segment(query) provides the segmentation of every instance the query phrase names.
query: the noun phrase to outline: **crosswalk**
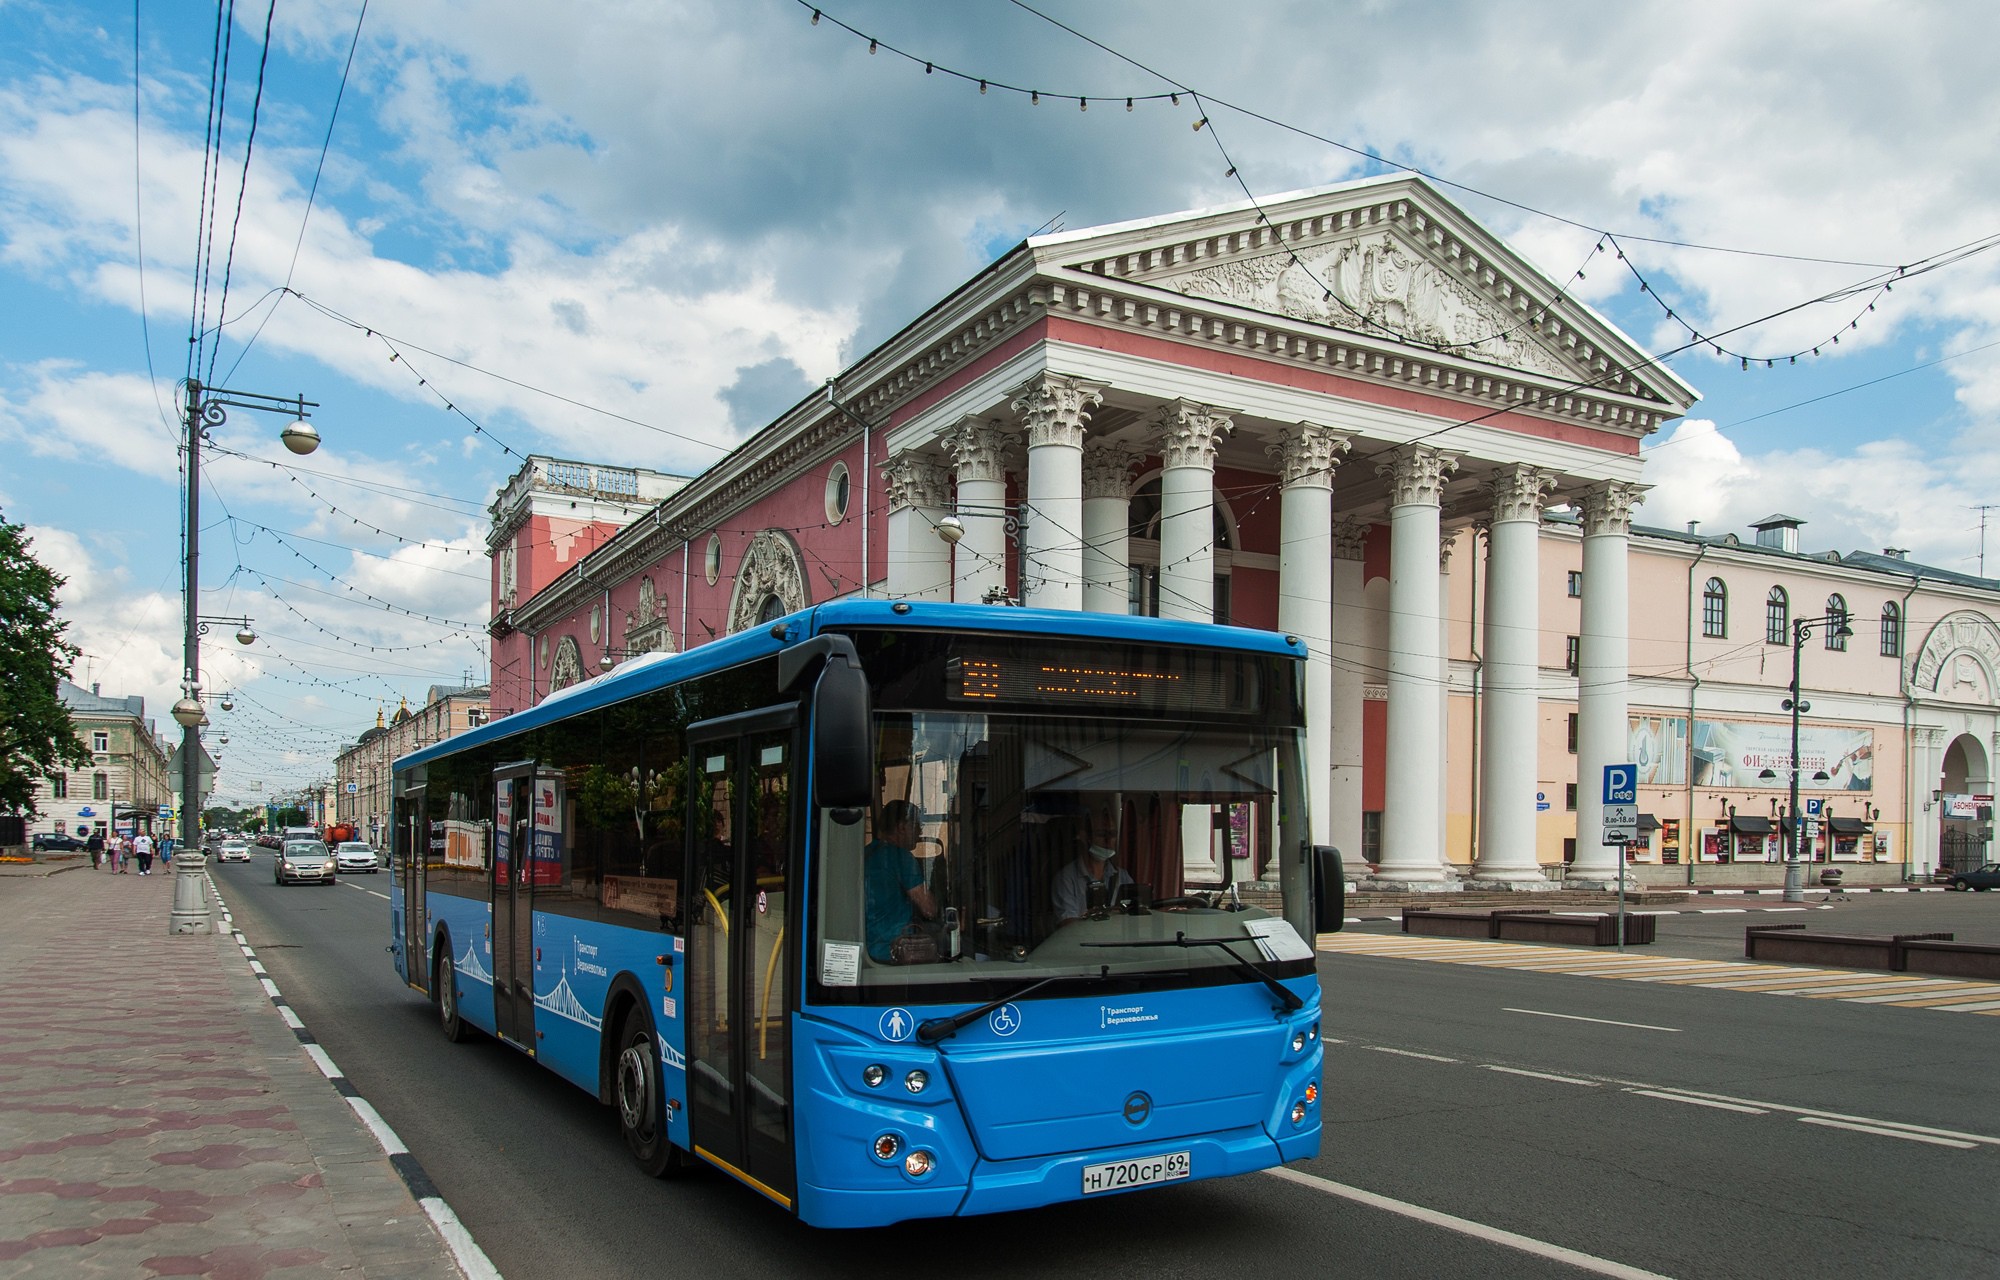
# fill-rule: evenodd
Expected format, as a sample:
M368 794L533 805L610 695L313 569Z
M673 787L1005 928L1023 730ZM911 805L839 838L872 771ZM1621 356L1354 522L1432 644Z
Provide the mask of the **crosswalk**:
M1913 975L1626 954L1495 941L1444 939L1354 931L1320 936L1317 947L1323 952L1415 960L1813 998L2000 1016L2000 983L1944 979Z

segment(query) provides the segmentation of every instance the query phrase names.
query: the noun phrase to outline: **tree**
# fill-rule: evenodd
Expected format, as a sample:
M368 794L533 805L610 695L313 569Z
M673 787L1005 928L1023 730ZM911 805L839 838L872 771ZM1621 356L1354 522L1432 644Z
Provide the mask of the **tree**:
M57 592L65 580L34 559L23 527L0 520L0 811L35 813L34 782L66 768L86 768L93 759L58 695L58 681L67 674L81 650L63 638L68 624L56 618Z

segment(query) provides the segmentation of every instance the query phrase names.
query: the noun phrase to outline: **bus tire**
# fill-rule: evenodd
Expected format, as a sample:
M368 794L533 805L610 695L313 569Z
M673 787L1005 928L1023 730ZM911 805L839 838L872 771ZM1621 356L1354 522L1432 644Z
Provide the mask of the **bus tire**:
M434 963L433 997L437 1007L441 1029L448 1042L459 1043L469 1038L471 1028L460 1014L455 964L449 946L449 935L440 933L437 959Z
M684 1156L669 1139L659 1043L646 1008L635 1004L620 1023L613 1073L613 1101L623 1139L638 1166L649 1178L673 1177L686 1167Z

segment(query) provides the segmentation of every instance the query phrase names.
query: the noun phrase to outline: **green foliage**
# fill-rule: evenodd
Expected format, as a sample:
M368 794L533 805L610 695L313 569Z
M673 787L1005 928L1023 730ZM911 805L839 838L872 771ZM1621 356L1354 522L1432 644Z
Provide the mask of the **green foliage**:
M92 757L56 693L58 679L67 675L80 650L63 638L68 624L56 618L57 592L65 580L34 559L23 527L0 520L0 812L34 812L34 782L62 770L88 767Z
M308 810L299 806L286 806L275 809L272 819L274 830L290 826L302 826L311 825L311 819Z

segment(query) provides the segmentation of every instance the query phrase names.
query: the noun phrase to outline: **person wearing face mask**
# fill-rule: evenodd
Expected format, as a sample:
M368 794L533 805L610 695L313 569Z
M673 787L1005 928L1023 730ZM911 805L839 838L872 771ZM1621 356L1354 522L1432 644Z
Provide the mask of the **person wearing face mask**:
M1077 839L1083 848L1055 874L1052 898L1058 919L1063 923L1087 917L1093 889L1102 886L1104 904L1108 906L1116 903L1121 889L1134 881L1114 863L1117 853L1113 847L1090 840L1087 830L1079 826Z

